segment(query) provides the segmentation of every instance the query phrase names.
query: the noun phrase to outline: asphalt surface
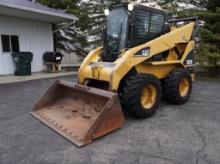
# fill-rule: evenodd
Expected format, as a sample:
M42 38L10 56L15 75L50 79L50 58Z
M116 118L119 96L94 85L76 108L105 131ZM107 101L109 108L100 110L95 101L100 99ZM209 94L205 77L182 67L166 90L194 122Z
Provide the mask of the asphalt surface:
M77 147L48 128L35 119L29 114L37 100L56 79L47 79L21 83L4 85L0 85L0 164L99 164L104 164L108 163L119 164L136 164L140 163L153 164L220 164L220 82L216 81L197 81L194 85L193 93L191 99L187 104L180 106L169 105L163 102L160 108L154 117L141 121L130 118L127 118L125 126L121 129L98 140L87 146L80 148ZM73 81L72 77L67 77L63 79Z

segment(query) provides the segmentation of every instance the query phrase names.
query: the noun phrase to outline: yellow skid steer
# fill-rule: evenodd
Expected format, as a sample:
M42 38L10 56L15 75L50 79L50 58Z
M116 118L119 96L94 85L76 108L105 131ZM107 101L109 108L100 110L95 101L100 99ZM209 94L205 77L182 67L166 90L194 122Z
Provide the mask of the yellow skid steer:
M78 74L78 84L64 81L57 81L38 102L34 108L32 115L78 146L83 146L102 136L122 127L125 122L123 112L124 110L136 118L142 119L152 116L159 107L162 95L165 100L171 103L178 104L186 103L190 97L194 75L193 67L194 65L194 57L195 39L198 29L198 17L168 20L170 19L166 11L136 4L121 3L111 7L111 11L105 9L105 13L107 17L104 41L104 46L91 51L85 59L80 68Z

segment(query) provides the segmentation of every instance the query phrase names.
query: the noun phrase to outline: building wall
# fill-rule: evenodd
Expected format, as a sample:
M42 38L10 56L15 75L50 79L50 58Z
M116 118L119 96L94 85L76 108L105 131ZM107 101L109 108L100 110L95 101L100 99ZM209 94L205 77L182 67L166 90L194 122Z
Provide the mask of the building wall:
M83 58L82 56L79 56L74 53L68 53L62 50L57 50L59 51L64 55L63 58L63 59L61 64L65 64L63 65L68 64L69 65L74 64L72 65L76 64L80 64L82 62Z
M52 51L54 50L53 45L53 41L52 24L50 23L43 22L32 20L26 19L7 16L0 15L0 36L1 34L10 35L18 35L19 39L20 51L29 51L33 53L32 72L39 72L43 70L43 62L42 57L44 52L48 51ZM15 73L14 72L14 62L13 64L11 53L3 53L1 39L0 40L0 75L11 74Z

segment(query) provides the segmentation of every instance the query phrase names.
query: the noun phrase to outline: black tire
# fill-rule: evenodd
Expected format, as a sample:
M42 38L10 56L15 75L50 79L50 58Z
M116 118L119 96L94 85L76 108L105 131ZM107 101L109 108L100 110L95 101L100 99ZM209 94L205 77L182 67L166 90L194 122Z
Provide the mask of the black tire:
M163 87L163 98L164 100L169 102L173 104L177 104L178 105L186 103L189 99L191 95L192 87L192 80L190 74L184 69L178 69L171 72L165 80L164 78ZM189 83L189 87L187 92L188 93L183 96L181 95L179 87L180 87L181 80L184 79L184 78L188 80Z
M143 119L152 116L156 111L159 107L161 100L161 84L160 82L155 76L146 74L136 74L128 77L124 83L123 87L122 88L122 92L120 97L123 105L123 108L131 114L132 114L133 117ZM144 88L149 85L154 87L156 95L154 95L155 99L154 98L153 106L147 109L142 105L141 100Z

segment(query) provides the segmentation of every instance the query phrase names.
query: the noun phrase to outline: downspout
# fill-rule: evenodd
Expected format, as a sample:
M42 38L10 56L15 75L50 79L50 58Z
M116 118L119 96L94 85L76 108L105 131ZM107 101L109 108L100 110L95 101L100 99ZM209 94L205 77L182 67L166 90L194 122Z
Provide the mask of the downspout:
M53 39L53 49L55 53L57 50L57 38L56 40L57 36L56 38L56 32L54 32L56 29L56 24L52 23Z

